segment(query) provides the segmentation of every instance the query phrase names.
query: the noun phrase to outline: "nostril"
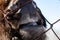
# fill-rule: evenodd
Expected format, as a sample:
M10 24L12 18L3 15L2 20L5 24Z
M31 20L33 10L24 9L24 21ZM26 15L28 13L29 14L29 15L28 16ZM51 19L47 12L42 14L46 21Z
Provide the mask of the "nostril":
M12 20L14 18L11 16L7 16L8 21L9 20Z

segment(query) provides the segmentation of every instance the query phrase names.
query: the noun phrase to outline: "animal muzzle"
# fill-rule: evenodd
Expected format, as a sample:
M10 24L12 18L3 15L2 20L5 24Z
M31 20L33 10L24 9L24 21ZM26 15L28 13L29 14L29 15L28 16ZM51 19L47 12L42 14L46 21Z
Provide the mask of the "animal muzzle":
M44 32L44 27L40 25L35 25L37 26L26 26L19 30L19 32L22 36L22 39L25 40L45 40L46 35L45 34L43 35L39 35Z

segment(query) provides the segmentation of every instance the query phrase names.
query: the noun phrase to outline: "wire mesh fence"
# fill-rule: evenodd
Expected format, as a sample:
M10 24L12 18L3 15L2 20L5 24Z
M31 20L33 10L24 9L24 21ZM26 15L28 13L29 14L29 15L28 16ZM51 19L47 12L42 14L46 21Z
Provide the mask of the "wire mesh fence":
M53 28L54 24L55 24L60 21L60 19L59 19L53 23L50 23L45 17L45 19L50 26L51 27L47 29L47 30L40 34L42 35L50 30L52 30L52 31L56 37L57 38L59 39L57 40L60 40L60 38L54 30Z
M58 39L59 40L60 40L60 38L54 30L53 28L54 24L55 24L60 21L60 19L59 19L53 23L50 23L45 17L45 19L50 26L51 27L47 29L47 30L40 34L41 35L42 35L49 31L49 30L53 30L52 31L54 34ZM6 13L3 11L2 9L3 13Z

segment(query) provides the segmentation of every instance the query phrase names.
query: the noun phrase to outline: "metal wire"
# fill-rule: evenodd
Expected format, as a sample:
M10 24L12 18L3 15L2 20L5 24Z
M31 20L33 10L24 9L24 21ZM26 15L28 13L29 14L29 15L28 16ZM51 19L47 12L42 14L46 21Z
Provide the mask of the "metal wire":
M53 29L53 25L60 21L60 19L59 19L53 23L52 24L45 18L48 24L50 24L50 28L45 31L42 33L40 34L42 35L47 32L51 29L55 36L60 40L60 39L56 33Z
M53 29L53 25L60 21L60 19L59 19L53 23L51 24L45 17L45 19L50 26L51 27L39 35L42 35L49 31L51 29L54 34L58 39L59 40L60 40L60 36L59 38L58 36L54 30ZM2 10L0 10L4 12L2 13L6 13ZM41 38L39 37L41 36L37 37L37 38ZM4 18L3 17L3 19L4 19Z
M45 17L45 21L46 20L49 25L50 23L50 28L45 31L40 35L42 35L51 29L52 31L59 40L60 40L60 39L53 29L53 25L60 21L60 19L59 19L53 23L51 24Z
M59 38L58 36L54 30L53 29L53 25L60 21L60 19L59 19L53 23L51 24L45 17L46 22L50 25L50 29L49 27L47 30L40 34L40 36L37 37L38 40L39 38L40 40L41 36L42 35L49 31L51 29L54 34L58 39L59 40L60 40L60 36Z

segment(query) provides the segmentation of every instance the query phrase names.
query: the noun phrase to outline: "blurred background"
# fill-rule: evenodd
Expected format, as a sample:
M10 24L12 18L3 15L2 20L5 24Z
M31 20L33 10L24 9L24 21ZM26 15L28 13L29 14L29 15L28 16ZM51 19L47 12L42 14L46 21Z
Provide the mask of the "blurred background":
M45 17L50 23L53 23L59 19L60 19L60 0L33 0L35 1L37 5L40 9L42 13ZM51 30L50 30L46 33L48 37L47 40L59 40L54 34ZM54 24L53 28L56 33L59 37L60 39L60 21L58 22L55 24ZM47 28L51 27L50 26L47 22Z

